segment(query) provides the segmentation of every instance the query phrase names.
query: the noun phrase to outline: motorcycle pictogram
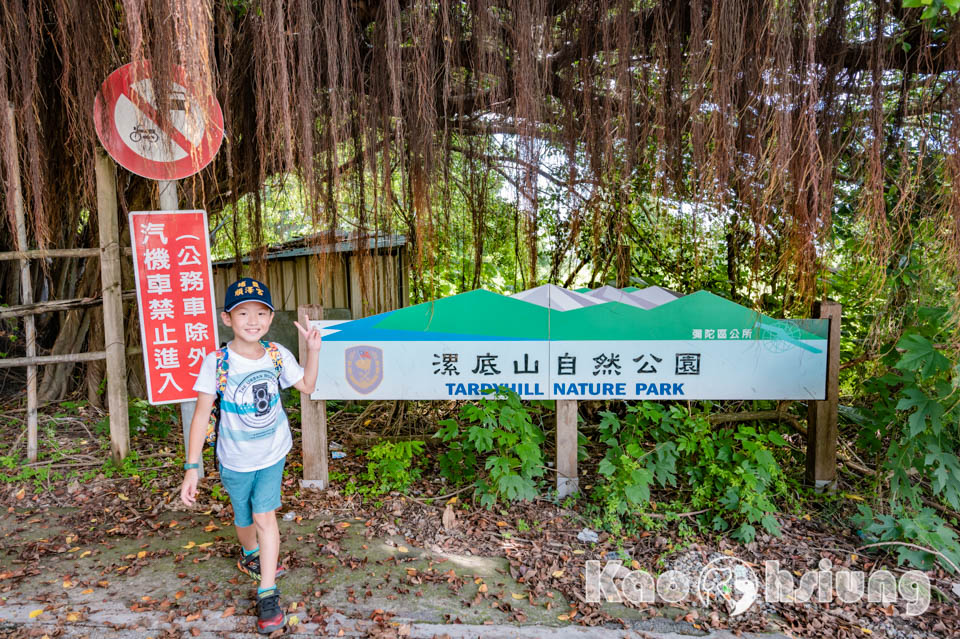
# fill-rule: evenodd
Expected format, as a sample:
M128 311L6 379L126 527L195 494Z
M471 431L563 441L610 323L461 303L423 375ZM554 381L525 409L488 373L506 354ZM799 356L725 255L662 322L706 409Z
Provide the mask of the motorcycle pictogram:
M155 129L148 128L140 125L136 125L130 135L131 142L139 143L143 140L149 143L154 143L159 140L159 136Z

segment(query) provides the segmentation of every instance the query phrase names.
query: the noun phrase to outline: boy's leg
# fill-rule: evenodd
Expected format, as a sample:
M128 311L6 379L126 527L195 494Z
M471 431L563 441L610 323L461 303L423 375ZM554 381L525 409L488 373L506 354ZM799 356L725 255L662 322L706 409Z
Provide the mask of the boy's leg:
M247 555L257 549L257 528L255 524L243 527L237 526L235 523L235 527L238 539Z
M285 459L282 459L274 465L257 471L251 496L252 517L257 530L257 536L260 548L261 589L273 587L278 571L278 565L280 540L276 514L281 505L281 492Z
M256 580L260 580L259 555L257 551L257 530L253 518L253 506L252 499L256 477L256 472L238 472L227 469L220 465L221 481L229 493L234 512L234 524L238 539L243 549L237 564L239 570Z
M261 577L260 588L264 589L274 586L276 576L279 553L280 536L275 511L272 510L267 513L253 513L254 525L256 532L256 536L260 549L260 571Z

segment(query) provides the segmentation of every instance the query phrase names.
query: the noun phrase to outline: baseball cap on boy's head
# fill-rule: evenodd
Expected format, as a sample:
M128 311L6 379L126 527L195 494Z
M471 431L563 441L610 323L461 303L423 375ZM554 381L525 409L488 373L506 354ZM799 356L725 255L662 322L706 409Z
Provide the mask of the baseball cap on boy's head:
M224 306L224 312L229 313L233 308L242 303L252 301L262 303L273 311L274 307L272 303L271 295L267 286L260 282L251 278L245 278L232 283L226 290Z

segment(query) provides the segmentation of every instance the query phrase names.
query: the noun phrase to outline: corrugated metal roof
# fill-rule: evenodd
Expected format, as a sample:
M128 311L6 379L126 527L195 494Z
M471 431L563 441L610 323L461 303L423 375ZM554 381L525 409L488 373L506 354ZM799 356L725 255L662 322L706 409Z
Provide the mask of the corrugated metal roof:
M284 259L323 253L348 253L357 251L358 241L354 233L349 233L345 231L337 231L337 240L335 244L317 242L318 236L299 238L269 248L264 260ZM368 236L359 241L364 250L376 250L404 246L408 243L404 234L381 234L375 237ZM235 259L227 259L214 262L214 266L235 264ZM241 260L246 264L254 259L249 255L245 255Z

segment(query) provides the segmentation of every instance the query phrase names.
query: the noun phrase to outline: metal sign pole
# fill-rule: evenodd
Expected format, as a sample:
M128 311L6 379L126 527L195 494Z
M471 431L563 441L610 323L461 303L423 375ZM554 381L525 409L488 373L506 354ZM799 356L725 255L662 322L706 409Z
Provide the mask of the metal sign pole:
M159 206L161 210L179 210L179 203L177 193L177 180L162 180L158 181L159 193ZM185 459L189 452L187 448L189 440L190 428L195 411L196 405L196 400L179 403L180 407L182 424L182 429L184 440L184 451ZM201 456L198 472L199 477L204 477L203 461Z

